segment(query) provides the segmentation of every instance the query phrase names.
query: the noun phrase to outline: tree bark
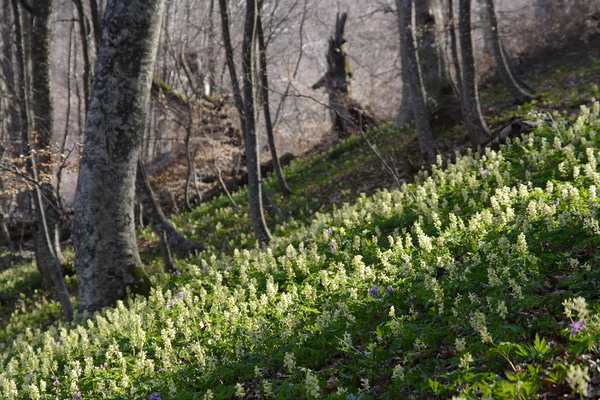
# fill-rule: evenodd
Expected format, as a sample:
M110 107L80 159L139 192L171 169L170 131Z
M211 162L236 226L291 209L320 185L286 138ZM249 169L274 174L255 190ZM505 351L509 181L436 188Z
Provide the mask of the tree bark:
M83 86L84 96L85 112L87 113L90 97L92 76L89 43L87 37L86 18L82 0L73 0L78 14L78 19L80 35L80 39L82 44L83 62L84 66L83 79Z
M103 41L99 52L91 99L87 117L87 130L84 150L81 162L74 207L75 211L74 230L75 260L79 286L80 308L92 312L114 304L117 300L126 298L128 288L134 293L149 294L150 284L141 262L137 248L134 218L134 200L136 173L145 116L145 107L149 96L162 16L166 0L108 0L103 25Z
M7 25L3 31L2 39L4 59L2 63L2 68L4 75L6 86L9 93L13 94L15 99L17 98L18 86L18 81L16 78L13 54L13 44L15 41L13 30L8 27L11 25L11 9L10 0L3 0L3 15ZM5 132L8 136L7 138L11 144L9 151L13 155L18 154L18 145L21 139L20 130L20 122L18 102L13 101L7 98L8 118Z
M436 152L435 142L429 121L426 102L425 93L418 55L416 49L416 40L413 28L415 26L413 13L414 7L413 0L396 0L399 18L399 25L402 38L402 51L406 54L401 58L407 63L402 66L403 70L406 70L412 96L412 108L418 135L419 145L424 159L428 165L435 164L437 151Z
M90 0L90 5L92 25L93 29L95 43L96 53L99 50L101 42L101 22L98 4L96 0Z
M136 192L141 203L143 212L149 221L153 229L157 235L161 236L163 232L166 233L167 241L170 248L179 257L184 258L196 252L200 252L204 250L202 246L194 242L187 239L177 231L164 214L154 195L147 177L143 163L140 157L137 163L136 182Z
M402 89L402 93L401 102L398 114L395 120L395 124L398 126L409 124L414 121L414 116L412 106L412 102L410 86L410 82L407 69L408 62L406 59L406 52L402 51L405 44L401 39L400 49L401 67ZM402 30L400 33L401 38L403 37ZM400 14L400 10L398 10L398 14Z
M496 61L497 70L503 82L518 103L522 103L533 100L535 96L527 91L528 90L520 85L516 77L510 67L506 58L502 41L499 34L497 18L495 9L494 0L487 0L487 9L491 27L491 43L493 48L495 61Z
M483 118L481 111L476 80L475 63L475 59L473 53L472 30L471 25L471 0L459 0L459 36L462 59L462 80L463 106L465 113L465 122L471 143L476 146L483 144L490 138L490 132Z
M261 81L260 90L261 88L263 110L269 146L272 158L272 163L281 192L286 195L293 193L287 184L287 183L283 174L282 167L277 153L273 130L273 126L270 109L269 94L269 84L267 68L266 46L260 13L260 11L257 17L257 27L259 50L260 77Z

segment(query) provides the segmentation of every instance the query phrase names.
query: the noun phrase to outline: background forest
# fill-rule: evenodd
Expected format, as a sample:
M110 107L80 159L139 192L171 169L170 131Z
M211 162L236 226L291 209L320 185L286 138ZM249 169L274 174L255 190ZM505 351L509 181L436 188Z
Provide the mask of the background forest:
M346 1L286 0L0 0L0 398L4 399L389 398L596 398L600 393L599 245L600 227L599 172L600 0L369 0Z

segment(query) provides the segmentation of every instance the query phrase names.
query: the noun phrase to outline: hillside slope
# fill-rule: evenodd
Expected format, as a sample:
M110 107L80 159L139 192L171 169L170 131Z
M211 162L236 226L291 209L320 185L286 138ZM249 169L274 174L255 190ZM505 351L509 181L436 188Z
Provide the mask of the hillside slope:
M501 150L458 156L454 163L419 174L415 182L397 190L384 190L329 213L319 214L308 224L296 222L267 249L237 250L232 253L207 253L179 263L175 276L155 275L155 289L148 299L135 298L76 327L59 322L46 331L22 329L24 312L15 314L5 332L14 340L3 342L0 352L0 399L42 398L179 399L212 398L397 398L401 397L528 398L540 393L548 398L570 394L597 395L599 373L596 361L600 332L598 299L600 228L600 204L597 194L600 178L597 168L600 123L598 102L592 110L584 109L572 127L558 115L528 136L503 146Z

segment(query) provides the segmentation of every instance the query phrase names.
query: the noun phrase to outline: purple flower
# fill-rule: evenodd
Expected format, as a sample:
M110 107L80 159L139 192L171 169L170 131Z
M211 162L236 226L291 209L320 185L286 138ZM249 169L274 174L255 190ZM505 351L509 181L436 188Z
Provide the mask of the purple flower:
M555 199L557 200L551 202L551 205L555 207L558 207L560 204L560 198Z
M571 335L573 336L577 336L578 332L579 332L586 329L587 327L586 323L582 322L575 322L570 325L572 328Z
M17 301L21 307L25 307L25 303L22 299L18 299Z
M162 400L160 394L160 392L153 392L148 398L148 400Z
M96 368L100 370L104 370L106 369L104 365L102 363L101 365Z
M179 292L176 294L176 298L181 301L185 298L184 297L185 293L183 292Z
M335 241L332 240L328 245L330 246L330 249L332 253L338 252L337 251L337 249L335 245Z
M368 292L370 296L374 299L378 299L379 297L380 287L376 286L372 286L374 287L370 288Z
M388 294L388 295L392 293L393 291L394 293L394 289L390 286L389 285L386 289L386 294Z
M57 387L57 385L58 387L60 383L58 379L57 379L53 382L53 386Z
M169 309L173 307L173 304L174 306L176 302L172 300L169 300L166 305L166 308Z
M177 276L181 275L181 272L179 270L175 270L172 272L173 276Z
M230 273L232 269L232 267L228 265L225 269L225 273Z
M481 176L482 178L486 178L489 174L489 170L488 169L484 169L480 171Z
M330 235L334 232L333 231L331 227L329 229L328 227L325 231L326 235Z
M80 392L75 393L72 397L72 400L82 400L82 393Z
M61 344L63 343L62 339L60 337L55 339L55 343L60 345Z

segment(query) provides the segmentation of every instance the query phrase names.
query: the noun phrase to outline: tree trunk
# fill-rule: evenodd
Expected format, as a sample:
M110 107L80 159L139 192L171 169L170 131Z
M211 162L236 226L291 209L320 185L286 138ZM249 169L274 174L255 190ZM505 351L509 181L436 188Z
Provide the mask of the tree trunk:
M51 148L53 141L53 107L51 83L51 54L52 0L40 0L36 4L32 28L31 59L33 65L31 81L32 89L32 100L33 130L35 134L30 137L30 148L35 150L31 155L31 174L42 188L37 188L47 194L43 196L38 196L38 200L43 202L37 204L39 218L43 217L46 221L38 221L36 244L36 260L41 270L49 271L51 280L46 282L47 287L54 283L52 277L57 267L60 275L60 266L59 259L61 255L59 244L55 237L56 231L55 227L60 217L57 199L53 196L54 190L50 182L52 175L51 167L53 160Z
M80 308L92 312L114 304L117 300L126 298L128 288L134 293L149 294L150 284L143 267L138 252L134 219L134 201L136 174L140 143L145 117L145 108L149 95L165 0L108 0L103 27L103 41L98 55L97 68L87 119L87 129L74 206L75 211L74 230L75 260L79 286Z
M209 12L208 29L207 39L208 41L207 51L208 69L208 84L209 89L207 95L213 96L217 93L216 72L216 56L215 52L216 42L214 26L214 0L210 0Z
M430 125L448 125L447 120L454 122L456 111L461 106L453 91L445 55L443 50L444 46L444 23L440 0L419 0L414 3L415 45L419 59L423 84L425 91L425 97ZM395 122L398 126L414 121L410 88L410 78L402 68L403 93L399 112ZM403 66L408 64L401 50L401 62ZM405 45L402 41L401 47Z
M413 28L415 25L413 11L413 0L397 0L400 32L402 37L402 51L406 54L401 58L407 63L402 65L402 69L406 71L410 85L413 113L418 134L419 145L424 159L428 165L435 164L436 160L436 153L435 142L428 117L425 93L416 46L416 40Z
M522 103L533 100L536 97L530 93L523 87L519 84L507 61L498 29L498 25L494 2L493 0L487 0L487 9L491 27L491 40L498 72L503 82L518 103Z
M82 46L82 51L84 67L83 78L83 86L84 96L85 112L87 112L89 106L92 76L89 43L87 37L86 18L82 0L73 0L78 14L79 29Z
M258 136L256 130L254 95L255 84L253 72L257 21L257 0L247 0L246 15L242 48L242 65L244 106L245 144L248 175L248 184L249 202L252 226L258 240L263 243L268 243L272 238L264 217L262 180L260 166Z
M244 138L248 175L248 187L251 221L255 235L260 242L267 243L271 240L271 234L266 224L264 216L263 202L261 186L260 161L258 155L258 143L254 115L253 73L252 69L253 61L253 51L255 41L257 8L256 0L248 0L242 48L243 84L243 97L240 88L233 57L233 51L229 29L229 21L226 0L219 0L223 34L223 39L226 55L226 60L230 75L234 96L235 105L240 115L241 126Z
M101 22L98 4L96 0L90 0L90 5L92 24L94 36L96 52L96 54L99 50L101 42Z
M490 133L488 128L483 118L481 111L476 80L475 63L475 59L473 53L473 48L471 24L471 0L459 0L459 36L462 59L462 79L463 85L462 89L465 115L465 122L471 143L476 146L483 144L489 139Z
M455 71L456 86L456 91L462 105L464 104L464 100L462 98L462 70L460 64L460 60L458 52L457 40L456 35L456 22L454 14L454 4L453 0L448 0L448 18L450 25L449 33L450 37L450 43L452 60Z
M73 307L61 271L61 265L58 259L54 236L55 232L54 227L58 218L57 203L53 196L54 192L51 184L42 180L40 174L51 176L48 166L52 161L48 149L52 139L52 104L50 74L50 53L52 0L39 1L36 5L34 22L32 28L32 61L36 66L32 77L33 93L34 136L29 137L28 110L25 79L26 71L23 44L24 38L18 1L12 1L16 38L16 56L19 80L19 103L21 119L22 153L30 157L26 164L28 173L34 181L35 205L37 220L37 229L35 233L35 253L36 263L41 274L43 286L49 288L53 286L56 290L60 304L67 320L73 319Z
M13 63L13 44L15 41L12 30L7 27L3 30L2 40L4 59L2 63L2 68L4 75L7 91L16 94L18 91L18 83L15 72L15 66ZM13 155L18 155L19 148L18 144L21 140L20 129L20 122L18 102L13 101L7 98L8 118L5 132L8 136L11 145L9 151ZM3 0L3 15L7 24L10 24L11 20L10 0Z
M190 184L192 176L192 172L193 164L190 146L191 127L188 125L186 128L186 135L184 141L185 150L186 154L186 178L184 186L184 196L186 207L188 211L192 211L192 208L189 195Z
M410 87L410 82L407 69L408 62L406 59L406 52L402 51L405 44L401 39L400 49L401 67L402 89L402 94L400 108L394 123L398 126L409 124L414 121L414 116L412 106L412 101ZM403 37L402 31L400 35L402 39ZM398 14L401 12L398 9Z
M141 157L137 162L136 183L136 191L142 207L143 212L159 237L165 232L170 249L178 256L182 258L187 257L195 252L200 252L204 250L202 246L194 242L187 239L177 231L165 216L156 199L149 183Z
M286 195L292 194L292 192L287 183L283 174L282 167L277 154L274 136L272 118L271 118L269 98L269 85L267 68L266 47L260 12L257 18L257 27L259 50L260 76L261 80L261 86L260 84L262 103L269 146L272 158L273 169L274 169L281 192Z

